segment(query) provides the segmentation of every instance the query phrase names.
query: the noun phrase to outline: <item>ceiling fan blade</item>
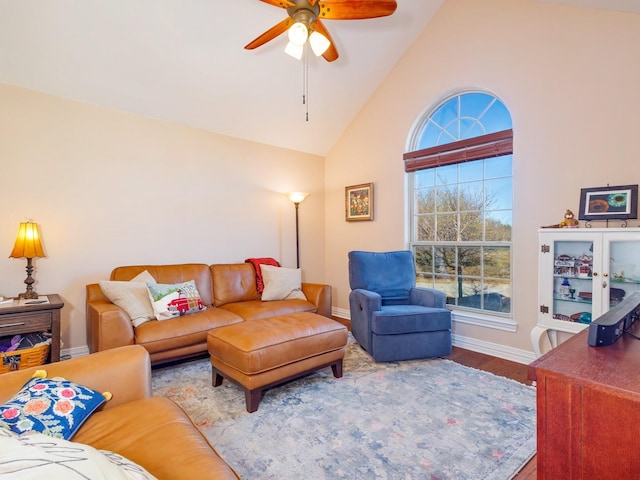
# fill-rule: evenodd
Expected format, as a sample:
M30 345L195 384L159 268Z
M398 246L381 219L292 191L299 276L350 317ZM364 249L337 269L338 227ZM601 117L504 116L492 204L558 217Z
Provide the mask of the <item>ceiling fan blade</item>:
M288 17L262 34L244 47L246 49L251 50L263 45L264 44L275 38L287 30L293 23L293 19L290 17Z
M311 24L311 29L316 31L321 34L325 36L330 43L330 45L326 51L321 55L326 61L331 62L335 61L339 56L333 40L331 36L321 21L318 19Z
M364 19L382 17L390 15L396 10L397 4L395 0L320 0L320 9L319 18L323 19L340 20L345 20Z
M293 3L287 0L259 0L261 1L268 4L278 7L286 9L287 8L296 6L295 5L295 3Z

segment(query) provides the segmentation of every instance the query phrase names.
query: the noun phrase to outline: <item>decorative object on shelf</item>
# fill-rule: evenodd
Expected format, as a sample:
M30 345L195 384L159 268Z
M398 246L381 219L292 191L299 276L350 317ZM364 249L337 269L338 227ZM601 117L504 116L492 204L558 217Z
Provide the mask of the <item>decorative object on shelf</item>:
M373 220L373 200L373 183L362 184L346 187L345 192L345 221L354 221Z
M593 256L584 254L578 258L579 263L578 272L578 278L590 278L592 269L593 260Z
M571 295L570 290L571 290L571 286L569 282L567 277L564 277L561 285L559 289L560 291L559 293L561 298L566 299L570 299Z
M592 314L589 312L579 312L572 314L570 317L570 321L571 321L583 324L590 324L592 319Z
M288 196L290 200L294 203L295 207L296 234L296 262L297 268L300 268L299 253L299 229L298 214L299 204L310 194L305 192L291 192Z
M540 228L579 228L579 221L575 219L575 215L571 210L567 209L564 215L564 220L560 223L547 226L543 226Z
M585 188L581 189L579 219L588 221L599 220L620 220L637 219L637 213L638 185L611 186L592 188Z
M10 255L11 258L27 258L27 268L26 266L27 277L24 282L27 286L25 292L19 295L19 298L30 299L37 299L39 294L32 288L35 281L32 276L33 268L32 259L38 257L45 257L39 234L37 223L29 222L20 223L18 234L12 251Z

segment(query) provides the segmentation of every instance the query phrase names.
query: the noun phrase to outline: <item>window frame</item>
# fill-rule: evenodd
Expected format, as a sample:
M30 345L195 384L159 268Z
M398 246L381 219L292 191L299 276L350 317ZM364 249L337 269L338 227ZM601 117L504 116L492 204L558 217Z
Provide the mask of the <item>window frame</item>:
M509 274L510 300L513 299L513 235L508 242L484 240L468 242L454 241L418 241L416 229L417 214L416 209L416 172L427 169L513 154L513 128L498 131L407 152L403 156L405 171L408 175L409 224L407 230L409 237L409 246L415 256L418 247L424 246L442 247L453 246L460 248L481 246L481 248L500 246L509 247ZM454 320L509 331L515 331L513 302L508 313L470 307L448 304L454 315ZM413 148L422 137L431 118L440 108L452 99L471 93L480 93L491 96L506 109L506 105L493 93L474 90L465 90L449 96L422 114L418 122L414 124L409 137L408 147ZM513 163L510 178L513 182ZM513 184L511 184L511 195L513 201ZM459 178L456 183L456 188L460 185ZM513 220L510 230L513 234ZM462 116L458 109L458 119ZM513 202L510 210L513 214ZM460 208L455 212L460 213Z

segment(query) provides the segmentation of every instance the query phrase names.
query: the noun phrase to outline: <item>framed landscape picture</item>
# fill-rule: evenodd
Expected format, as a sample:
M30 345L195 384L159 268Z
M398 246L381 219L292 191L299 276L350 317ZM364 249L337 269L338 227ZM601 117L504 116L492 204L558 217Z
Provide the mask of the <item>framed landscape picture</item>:
M624 220L637 218L638 185L627 185L625 186L612 186L593 188L585 188L581 189L579 219L588 221L597 220L610 220L615 219Z
M373 183L368 183L346 187L345 192L345 203L346 221L360 221L373 220Z

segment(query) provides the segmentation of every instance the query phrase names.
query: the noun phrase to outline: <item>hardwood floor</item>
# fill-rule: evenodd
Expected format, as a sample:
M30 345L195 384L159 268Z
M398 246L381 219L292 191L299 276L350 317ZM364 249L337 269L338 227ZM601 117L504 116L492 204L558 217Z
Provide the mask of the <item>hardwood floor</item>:
M528 378L527 365L498 358L488 355L463 349L458 347L453 347L452 354L446 358L466 366L490 372L500 376L506 377L528 385L532 383ZM537 476L536 457L534 456L513 479L516 480L536 480ZM350 321L341 318L333 317L336 320L350 328Z

